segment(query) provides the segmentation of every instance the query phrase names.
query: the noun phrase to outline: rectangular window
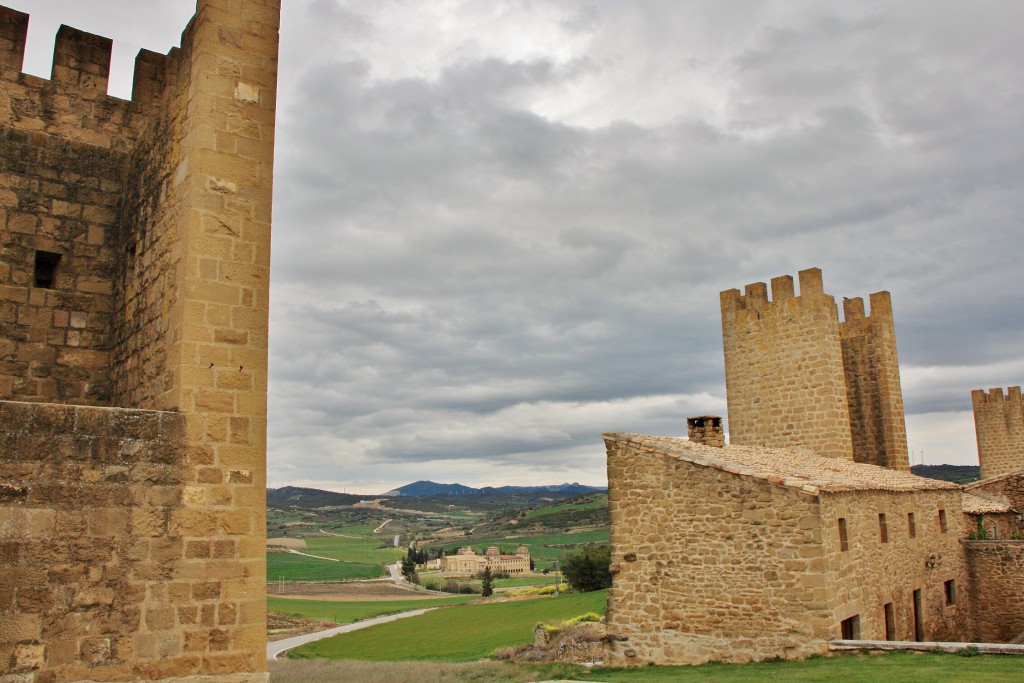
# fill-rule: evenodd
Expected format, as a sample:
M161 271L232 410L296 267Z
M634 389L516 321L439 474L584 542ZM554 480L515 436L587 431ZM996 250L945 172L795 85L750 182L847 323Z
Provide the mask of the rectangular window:
M951 580L944 581L945 603L947 606L956 605L956 593L955 580Z
M947 533L948 528L946 515L946 511L943 509L938 509L938 519L940 531L943 533Z
M53 289L55 286L58 266L61 259L61 254L43 251L35 251L34 276L34 286L38 288Z
M841 621L841 638L844 640L860 640L860 628L859 615L855 615Z
M894 608L894 606L892 602L884 604L885 637L887 641L892 641L896 640L896 630Z
M909 512L907 516L908 520L908 531L910 539L916 538L916 526L915 513Z
M880 513L878 516L879 530L881 543L885 544L888 543L888 530L887 525L886 514Z
M838 518L838 525L841 551L845 552L849 550L847 527L847 523L845 518Z

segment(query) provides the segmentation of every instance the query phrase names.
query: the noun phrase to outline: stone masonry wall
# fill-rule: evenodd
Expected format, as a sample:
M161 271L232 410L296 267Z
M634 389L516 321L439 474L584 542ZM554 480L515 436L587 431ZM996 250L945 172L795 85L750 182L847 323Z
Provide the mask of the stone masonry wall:
M0 398L108 406L111 398L110 351L112 344L113 279L117 246L117 205L123 182L124 160L146 120L147 106L110 97L106 93L111 50L110 40L64 27L57 35L52 81L20 73L28 15L0 7L0 219L0 375ZM52 289L34 286L36 251L61 255Z
M824 293L820 269L800 271L800 295L795 297L792 276L772 278L772 301L763 282L748 285L743 295L736 289L722 292L721 302L730 442L739 445L783 447L805 447L823 455L854 459L837 309L833 297Z
M613 581L606 619L609 643L607 662L613 665L668 664L695 664L711 661L737 662L777 657L795 658L825 652L832 630L818 498L794 490L714 468L698 466L621 442L616 435L607 435ZM704 446L709 458L722 457L723 449Z
M1024 541L964 541L971 577L971 601L976 623L975 640L979 642L1009 642L1024 633Z
M839 327L853 441L854 460L861 462L909 472L909 462L903 404L893 318L889 292L877 292L870 296L870 316L865 316L864 303L861 298L850 298L843 301L844 320Z
M988 392L981 390L972 390L972 400L975 419L981 477L985 479L1024 470L1024 407L1019 386L1009 387L1005 399L1001 388L992 389Z
M24 282L24 269L0 272L18 280L17 287L0 282L0 399L5 386L21 388L24 399L64 403L93 402L179 412L183 437L174 456L177 496L171 506L164 535L181 543L163 548L163 595L153 588L153 605L173 606L151 617L159 637L119 650L128 668L81 671L45 661L24 681L66 681L90 674L97 680L124 680L123 675L154 680L172 676L210 676L223 680L265 680L265 486L267 323L269 303L269 260L279 0L201 0L178 49L165 56L143 51L138 57L132 103L105 95L110 41L62 27L51 82L20 73L26 17L8 10L0 11L0 129L0 142L54 151L53 168L44 159L27 171L0 169L0 238L14 244L13 257L38 244L57 246L75 268L58 272L56 299L42 298ZM81 301L82 282L95 287L85 320L69 311L65 340L97 344L87 351L24 352L23 330L64 321L58 306ZM31 474L41 520L61 509L59 470L45 466ZM54 612L55 627L44 631L38 644L44 653L61 649L59 631L69 629L73 614ZM12 237L8 209L13 206L18 214L31 213L39 234ZM116 642L129 642L132 605L113 603L107 611L122 628ZM38 199L46 176L66 184L73 203L50 194L44 207ZM80 384L61 390L56 383L38 382L38 393L28 393L30 380L57 378L64 372ZM74 561L72 546L55 546L45 559L50 565ZM60 216L61 239L43 243L47 218ZM116 592L119 571L100 569L97 580ZM42 556L20 557L25 570L45 571ZM0 625L18 619L12 603L0 606ZM67 422L47 437L52 444L66 436ZM40 403L38 416L68 409ZM36 301L43 314L23 315L21 309ZM133 526L117 542L131 546ZM0 516L19 504L0 501ZM140 503L141 491L125 509ZM52 346L59 333L47 332ZM17 427L12 421L0 437ZM20 153L6 149L8 160Z
M190 635L200 628L214 629L236 607L219 603L219 583L180 576L187 549L179 522L183 485L185 419L176 413L26 403L0 402L0 637L0 672L38 676L16 679L30 681L127 680L178 671L183 658L197 658L188 652ZM214 553L229 550L234 540L213 541ZM178 624L189 624L192 630L182 632Z
M895 619L895 639L913 641L915 634L913 590L921 589L923 640L950 641L970 641L972 633L966 565L960 542L964 535L958 490L907 492L862 491L824 494L822 498L822 518L830 579L828 589L832 605L832 630L828 637L840 638L840 621L858 615L861 639L886 640L885 605L891 602ZM841 550L839 518L845 519L849 550ZM946 604L945 581L954 581L955 597L953 604ZM938 514L939 509L946 511L946 531L941 530ZM884 514L887 540L883 543L879 514ZM913 535L909 521L910 512L914 515Z
M985 479L966 485L964 489L973 494L1008 505L1015 510L1024 512L1024 469L1013 473Z

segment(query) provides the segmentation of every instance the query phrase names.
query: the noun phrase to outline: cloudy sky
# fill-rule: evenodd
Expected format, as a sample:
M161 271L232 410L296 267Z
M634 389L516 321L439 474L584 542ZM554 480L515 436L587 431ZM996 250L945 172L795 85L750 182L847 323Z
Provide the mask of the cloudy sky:
M273 244L269 482L375 493L418 479L476 484L605 482L602 430L684 435L687 414L725 411L718 291L818 265L836 298L891 290L896 319L909 437L914 462L976 464L969 390L1024 381L1024 299L1020 285L1024 242L1023 5L1018 0L970 2L944 0L834 2L782 0L284 0ZM53 35L59 22L115 38L114 95L130 94L131 60L141 46L166 52L195 9L190 0L4 0L33 15L26 71L47 76Z

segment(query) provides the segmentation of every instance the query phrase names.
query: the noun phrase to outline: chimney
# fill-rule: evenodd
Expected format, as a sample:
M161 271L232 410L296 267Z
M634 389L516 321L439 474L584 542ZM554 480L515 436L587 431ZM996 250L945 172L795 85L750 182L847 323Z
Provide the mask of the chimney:
M704 445L722 448L725 444L725 440L721 417L708 415L687 418L688 434L690 441Z

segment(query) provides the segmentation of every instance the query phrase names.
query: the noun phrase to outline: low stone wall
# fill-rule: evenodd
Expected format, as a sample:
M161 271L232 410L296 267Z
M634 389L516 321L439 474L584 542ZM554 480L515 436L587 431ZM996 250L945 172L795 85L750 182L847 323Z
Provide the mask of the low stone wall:
M1024 541L964 541L971 583L971 597L976 634L975 639L981 642L1000 643L1009 642L1024 632Z

